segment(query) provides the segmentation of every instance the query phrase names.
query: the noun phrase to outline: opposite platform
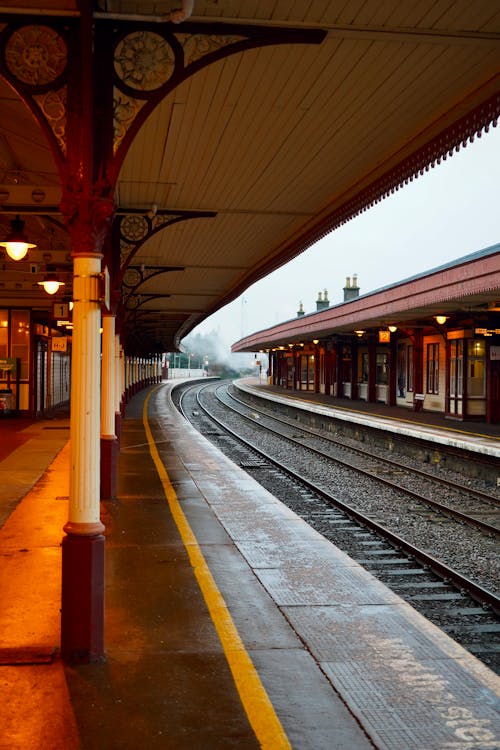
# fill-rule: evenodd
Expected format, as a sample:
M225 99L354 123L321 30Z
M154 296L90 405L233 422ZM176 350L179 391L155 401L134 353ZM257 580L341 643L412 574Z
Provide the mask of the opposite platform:
M236 387L250 394L278 403L292 405L296 408L339 420L412 438L500 459L500 426L487 424L482 422L462 422L446 419L441 413L425 411L416 413L406 408L346 399L337 399L333 397L311 392L293 391L263 383L257 378L246 378L235 381Z

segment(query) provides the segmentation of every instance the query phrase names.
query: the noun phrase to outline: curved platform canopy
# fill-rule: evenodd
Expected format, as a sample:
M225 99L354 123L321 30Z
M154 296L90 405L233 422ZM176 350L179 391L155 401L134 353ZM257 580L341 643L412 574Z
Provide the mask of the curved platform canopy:
M95 43L95 114L104 134L96 149L113 139L115 214L110 254L111 285L126 354L144 354L177 349L181 339L206 317L241 293L253 282L295 257L318 239L463 146L495 123L500 111L500 6L491 0L422 0L416 4L391 0L297 0L290 2L243 0L195 0L191 16L172 24L171 10L190 5L179 0L99 0L92 14ZM12 219L19 213L27 235L37 244L26 259L16 263L3 254L0 287L2 306L32 307L42 320L49 317L53 302L36 283L48 272L56 272L66 284L55 296L58 301L71 294L72 261L70 240L60 206L64 186L56 152L64 150L67 109L82 106L73 89L64 94L64 35L81 24L80 3L57 0L10 0L1 4L0 157L0 234L7 235ZM32 115L42 113L41 127Z
M456 329L462 326L475 326L486 329L497 328L500 310L500 243L403 280L360 296L356 294L342 302L308 314L304 314L261 331L255 332L233 344L232 350L236 352L247 351L252 352L302 346L304 341L325 342L333 337L355 338L364 334L377 334L379 330L414 331L418 329L430 331L444 331L441 327L447 322ZM347 288L347 293L354 290Z

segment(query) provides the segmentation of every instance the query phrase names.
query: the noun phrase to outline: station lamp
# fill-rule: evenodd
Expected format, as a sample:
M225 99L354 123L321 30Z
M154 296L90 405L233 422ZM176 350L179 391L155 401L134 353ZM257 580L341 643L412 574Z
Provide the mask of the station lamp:
M60 286L64 286L65 282L60 281L57 276L54 272L50 272L45 275L43 281L36 282L43 287L46 293L50 295L55 294L59 290Z
M29 249L36 247L36 244L30 242L24 232L24 224L19 215L17 215L11 222L11 231L4 240L0 242L1 246L5 247L7 253L12 260L18 261L23 259L26 255Z
M397 330L397 326L393 325L389 325L388 328L388 329L391 333L395 333Z
M449 317L450 316L440 315L433 316L439 325L444 325L448 319Z

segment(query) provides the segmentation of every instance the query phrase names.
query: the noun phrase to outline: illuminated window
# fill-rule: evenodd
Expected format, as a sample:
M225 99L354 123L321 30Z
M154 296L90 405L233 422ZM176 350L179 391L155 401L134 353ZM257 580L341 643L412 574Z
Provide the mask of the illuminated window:
M0 310L0 359L4 359L8 357L8 310Z
M20 380L28 380L29 376L29 362L30 340L30 314L29 310L11 310L11 357L20 359Z
M450 373L449 377L450 387L450 397L463 396L463 363L464 341L460 339L458 340L452 340L450 343Z
M486 381L485 374L485 345L484 340L478 339L468 341L467 379L467 393L469 397L485 397L485 392Z
M439 344L435 343L431 343L427 345L427 393L438 394L439 392Z

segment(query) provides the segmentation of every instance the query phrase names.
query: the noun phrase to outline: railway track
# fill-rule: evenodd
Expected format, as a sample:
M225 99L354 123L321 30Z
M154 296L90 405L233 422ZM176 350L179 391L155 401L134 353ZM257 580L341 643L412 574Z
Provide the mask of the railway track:
M396 461L353 445L346 446L345 442L305 426L298 427L294 421L277 415L262 407L257 407L253 404L248 404L224 386L220 386L216 389L217 399L252 423L259 419L259 425L296 444L305 446L317 455L331 460L365 475L382 484L397 490L404 491L405 495L449 517L476 527L493 536L500 537L500 497L476 489L465 487L462 479L460 483L412 466L405 466L401 460ZM411 489L411 485L416 475L425 480L425 489L419 493ZM447 502L435 499L444 495Z
M266 450L262 449L264 441L262 434L264 416L258 416L254 404L250 407L239 405L238 409L250 409L251 415L227 414L226 396L220 391L221 384L209 384L200 389L198 384L187 389L182 396L180 407L186 417L224 452L305 520L396 592L496 671L500 671L499 617L500 601L496 593L458 569L424 540L424 544L417 545L403 532L381 522L377 512L361 510L343 497L344 492L334 493L304 474L302 469L293 468L289 459L286 466L270 447L266 438ZM281 454L291 454L291 449L283 449L284 436L275 434L272 440L281 443ZM491 542L491 537L485 538L483 529L471 528L466 531ZM302 451L304 438L296 436L293 451ZM448 516L432 513L445 519L449 526L457 523ZM393 491L392 487L384 490L384 496ZM219 393L216 402L213 392L216 388ZM226 418L221 418L221 411L226 409ZM342 470L354 472L352 465ZM306 463L312 464L312 458L307 458ZM447 534L456 535L448 529ZM311 467L313 475L317 470Z

